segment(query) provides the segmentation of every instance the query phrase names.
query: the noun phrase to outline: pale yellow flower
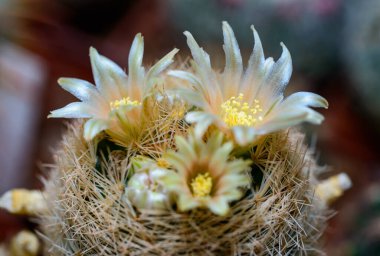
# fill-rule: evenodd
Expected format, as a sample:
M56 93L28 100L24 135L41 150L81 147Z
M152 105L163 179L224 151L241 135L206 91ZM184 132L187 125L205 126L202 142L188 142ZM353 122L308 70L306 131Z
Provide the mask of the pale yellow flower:
M196 123L196 132L199 137L213 124L226 133L232 134L235 141L242 145L252 142L257 136L288 128L305 121L315 124L320 124L324 117L309 107L322 107L327 108L328 104L324 98L316 94L307 92L297 92L284 99L283 93L289 81L292 71L292 63L290 54L286 47L281 43L283 50L280 59L276 62L271 58L265 59L260 38L252 25L255 42L252 54L249 59L247 67L244 71L240 50L232 29L227 22L223 22L224 48L226 59L224 71L221 73L212 69L209 55L198 45L191 34L186 31L187 42L194 60L193 67L195 74L183 71L169 71L171 75L191 82L195 90L185 89L179 89L182 97L200 109L187 114L186 120L191 123Z
M87 140L91 140L101 131L106 130L111 136L122 137L125 133L129 133L128 128L138 126L145 100L151 92L152 88L159 80L159 74L169 66L173 61L172 59L178 50L174 49L160 60L146 72L142 64L144 45L142 34L137 34L132 44L130 51L128 64L129 70L128 75L116 64L107 58L99 54L94 48L90 48L90 56L94 79L96 86L86 81L74 78L61 78L57 81L63 88L82 101L71 103L60 109L52 111L49 117L75 118L88 118L84 126L84 136Z
M214 213L218 215L225 215L228 211L230 202L240 199L242 196L243 189L250 185L250 177L246 172L249 168L251 162L249 160L233 159L230 154L234 145L230 142L223 143L224 137L222 133L218 132L211 135L206 143L193 134L190 134L187 139L179 136L176 137L176 145L178 150L167 153L164 157L174 170L163 178L166 189L176 195L178 210L185 211L200 207L209 209Z

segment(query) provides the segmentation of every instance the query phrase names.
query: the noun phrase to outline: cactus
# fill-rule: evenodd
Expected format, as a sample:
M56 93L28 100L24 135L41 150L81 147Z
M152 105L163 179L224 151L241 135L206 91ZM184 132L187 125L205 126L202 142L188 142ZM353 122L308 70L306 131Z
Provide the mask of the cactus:
M341 194L349 185L347 176L343 185L335 179L320 183L317 177L322 169L318 166L310 149L305 146L304 135L292 126L305 122L320 124L324 117L311 107L328 107L325 99L313 93L299 92L284 98L283 93L291 75L292 67L290 53L282 43L283 52L278 61L265 57L257 31L252 27L255 43L247 68L243 68L239 47L231 27L224 21L223 29L226 64L223 73L212 69L209 55L200 47L189 32L184 32L193 57L189 67L162 73L171 63L176 50L172 51L146 72L142 65L143 37L138 33L130 50L128 75L112 61L91 49L90 54L96 86L80 79L66 78L58 80L61 86L81 100L51 112L50 117L82 118L71 124L54 154L55 160L45 184L43 211L37 212L46 255L307 255L320 254L320 239L329 213L327 203Z
M47 255L206 255L285 255L289 254L308 255L319 254L319 238L323 231L328 212L322 201L314 196L316 181L313 176L319 169L311 154L303 144L304 136L296 131L283 132L267 136L256 148L246 152L255 164L252 168L253 184L252 189L247 192L241 200L233 204L227 216L217 216L204 208L186 213L180 213L172 209L166 212L150 210L138 212L123 197L130 156L129 152L111 151L106 161L96 154L96 145L82 140L82 122L70 126L68 131L64 136L59 150L55 151L56 165L52 170L51 177L45 184L50 210L40 218L40 227L44 235ZM95 166L100 160L103 167L102 171L95 170Z

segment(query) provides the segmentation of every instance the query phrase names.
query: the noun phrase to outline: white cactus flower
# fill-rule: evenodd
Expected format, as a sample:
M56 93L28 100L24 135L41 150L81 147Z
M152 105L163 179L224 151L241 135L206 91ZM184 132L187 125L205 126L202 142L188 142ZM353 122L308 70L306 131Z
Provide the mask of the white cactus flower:
M173 58L178 50L174 49L160 60L146 72L142 64L144 46L143 37L138 33L135 37L130 50L128 66L129 66L128 76L117 64L105 57L99 54L94 48L90 48L90 56L94 79L96 86L86 81L74 78L61 78L57 81L62 87L82 101L71 103L60 109L52 111L49 117L60 118L88 118L84 126L84 136L86 140L90 140L105 129L111 136L120 137L122 138L124 134L128 134L131 127L138 126L138 121L141 120L141 116L144 101L151 91L152 87L157 83L159 74L169 66L173 62Z
M211 135L207 142L205 142L191 133L187 139L179 136L176 137L176 145L179 151L171 151L164 155L164 159L170 164L172 171L162 178L165 188L176 196L177 204L180 211L186 211L197 208L207 208L215 214L220 215L226 215L229 210L229 203L241 198L243 194L243 190L249 186L251 181L246 171L250 169L251 160L232 159L230 154L233 149L233 143L224 141L223 133L217 132Z
M226 133L231 134L237 143L243 145L253 142L257 136L285 129L305 121L315 124L319 124L324 120L323 116L309 107L328 107L327 101L322 97L316 94L307 92L297 92L284 99L283 93L289 81L292 71L292 63L290 53L282 42L283 53L277 63L271 58L265 59L261 42L256 31L252 25L255 42L252 54L248 62L248 67L244 70L240 51L237 41L231 28L227 22L223 22L224 48L226 59L225 67L222 73L214 70L211 66L209 55L199 46L191 34L186 31L187 42L194 60L193 65L196 74L178 70L168 72L173 76L184 79L193 84L193 89L184 89L180 90L182 96L190 103L200 109L187 114L186 120L191 123L196 123L196 132L199 137L213 124Z

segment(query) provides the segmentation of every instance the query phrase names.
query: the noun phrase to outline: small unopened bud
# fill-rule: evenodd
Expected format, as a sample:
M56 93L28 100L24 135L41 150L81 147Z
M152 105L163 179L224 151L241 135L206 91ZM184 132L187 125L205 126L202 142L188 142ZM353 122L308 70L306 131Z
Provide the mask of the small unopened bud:
M10 243L10 247L11 255L24 256L34 256L38 255L40 248L40 243L38 239L35 234L29 231L21 231L12 239Z
M348 189L352 186L352 183L350 179L347 174L343 173L339 174L331 177L317 185L316 192L317 196L328 204L332 203L334 201L341 196L342 196L343 192Z
M5 209L11 213L15 214L28 215L37 215L43 212L47 209L46 203L43 192L36 190L16 189L8 191L0 197L0 207Z
M152 168L154 169L141 171L134 174L130 179L125 190L125 194L128 199L133 205L139 209L166 209L168 205L168 195L163 187L160 183L160 178L164 176L168 171L164 169L160 168Z

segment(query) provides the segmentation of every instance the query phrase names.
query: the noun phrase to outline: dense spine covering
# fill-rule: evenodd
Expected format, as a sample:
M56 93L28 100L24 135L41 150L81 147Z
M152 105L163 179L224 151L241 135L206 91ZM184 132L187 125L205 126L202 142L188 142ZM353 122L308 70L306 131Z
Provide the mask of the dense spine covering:
M311 107L328 107L325 99L313 93L299 92L284 98L283 93L290 79L292 68L290 53L282 43L283 53L276 62L271 58L265 59L260 39L252 26L255 42L252 54L245 70L237 41L229 24L223 21L224 48L226 59L225 69L221 73L212 69L209 55L199 46L189 32L185 33L193 57L191 69L168 71L169 76L163 72L173 61L176 49L167 54L146 72L142 65L143 39L140 34L136 35L129 54L128 75L117 65L91 48L90 55L95 84L73 78L63 78L59 80L61 86L81 100L51 112L51 117L82 118L70 126L55 154L55 161L49 178L45 180L44 209L38 214L46 255L311 255L320 253L318 243L327 215L326 200L332 196L328 191L341 192L348 187L340 188L340 183L326 182L319 187L317 177L320 169L304 143L304 135L291 128L302 122L321 123L324 117ZM315 196L317 186L319 196Z

